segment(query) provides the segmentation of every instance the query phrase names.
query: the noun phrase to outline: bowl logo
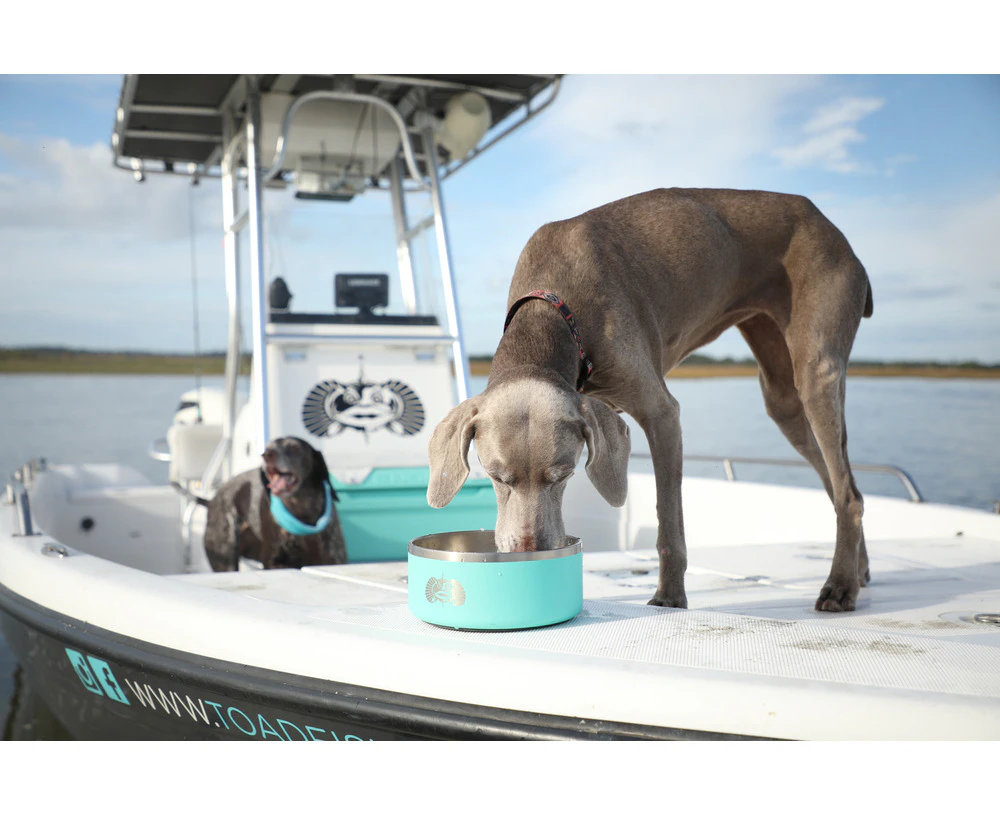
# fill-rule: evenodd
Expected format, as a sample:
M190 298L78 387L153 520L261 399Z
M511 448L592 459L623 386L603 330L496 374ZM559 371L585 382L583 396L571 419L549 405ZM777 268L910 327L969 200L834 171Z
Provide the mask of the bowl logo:
M425 412L422 402L413 389L399 380L391 379L381 383L376 383L366 380L362 368L356 381L345 383L334 380L325 380L312 387L303 404L302 419L307 432L319 437L333 437L348 429L363 433L367 442L369 434L384 429L399 436L412 436L419 432L425 425Z
M438 579L433 577L428 579L425 589L425 596L428 602L432 603L436 602L449 603L457 607L463 605L466 599L466 594L463 586L459 581L442 577Z

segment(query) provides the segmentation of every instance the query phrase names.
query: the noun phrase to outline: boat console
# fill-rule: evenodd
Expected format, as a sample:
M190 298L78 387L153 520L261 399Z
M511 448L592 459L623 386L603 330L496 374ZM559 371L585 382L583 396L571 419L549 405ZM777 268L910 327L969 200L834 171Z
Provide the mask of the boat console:
M267 441L282 436L299 436L323 452L340 500L338 510L350 561L405 559L408 540L421 534L495 526L495 499L490 481L475 470L456 500L442 510L427 505L427 443L436 424L469 394L469 369L458 309L441 181L548 107L560 87L559 75L335 75L249 75L168 77L132 74L124 79L112 144L115 165L134 173L137 181L159 173L222 180L224 247L230 325L224 393L207 397L219 408L193 422L180 412L166 436L171 478L192 493L208 498L229 477L257 466ZM342 271L333 277L333 311L295 308L293 288L307 270L291 268L288 280L269 276L265 238L265 198L292 187L298 200L318 201L334 219L343 212L338 203L387 193L396 244L396 272ZM193 570L206 568L199 543L205 512L190 500L183 508L182 532ZM241 402L240 370L248 351L253 363L247 398ZM435 251L425 259L415 242L432 232ZM245 327L246 282L249 286L250 319ZM426 217L411 218L417 206Z

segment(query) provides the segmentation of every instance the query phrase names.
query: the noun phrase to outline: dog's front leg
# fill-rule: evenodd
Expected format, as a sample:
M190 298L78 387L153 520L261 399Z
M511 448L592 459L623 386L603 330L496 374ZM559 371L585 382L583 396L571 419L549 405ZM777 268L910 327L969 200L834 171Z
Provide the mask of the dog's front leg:
M666 398L661 400L657 410L646 417L636 417L648 439L654 469L657 498L658 533L656 546L659 558L659 572L657 589L649 604L667 607L688 608L684 584L684 577L687 565L686 547L684 535L681 495L681 483L683 467L679 405L664 388Z

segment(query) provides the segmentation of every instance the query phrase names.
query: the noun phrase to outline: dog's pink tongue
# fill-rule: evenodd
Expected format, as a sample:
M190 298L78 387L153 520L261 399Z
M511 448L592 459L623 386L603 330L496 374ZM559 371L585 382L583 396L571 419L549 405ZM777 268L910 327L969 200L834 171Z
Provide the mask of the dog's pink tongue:
M293 477L288 474L273 473L270 477L269 485L273 494L280 496L287 493L292 489L293 483Z

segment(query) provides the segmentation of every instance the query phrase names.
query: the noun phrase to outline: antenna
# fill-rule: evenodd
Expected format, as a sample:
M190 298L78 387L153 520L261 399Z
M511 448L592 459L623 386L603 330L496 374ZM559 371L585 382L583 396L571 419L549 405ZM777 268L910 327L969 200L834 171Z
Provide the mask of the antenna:
M191 265L194 347L195 357L195 383L198 394L197 405L197 423L203 423L202 407L201 362L198 296L195 226L195 188L198 184L197 177L191 184L189 190L189 222Z

